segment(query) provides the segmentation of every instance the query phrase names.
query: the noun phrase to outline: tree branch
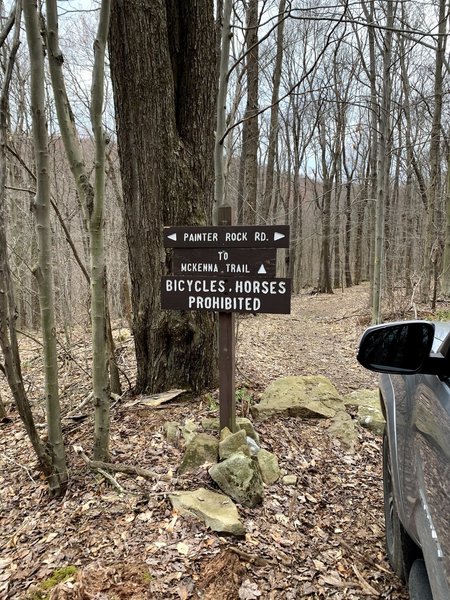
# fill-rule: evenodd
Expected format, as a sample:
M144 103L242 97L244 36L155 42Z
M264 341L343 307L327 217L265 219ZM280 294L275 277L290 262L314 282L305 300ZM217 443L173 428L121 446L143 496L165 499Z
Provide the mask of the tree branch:
M103 469L108 471L126 473L124 474L136 475L146 479L170 481L172 476L160 474L143 468L125 464L117 464L95 460L91 460L85 453L82 447L78 445L74 445L73 448L75 452L86 464L90 468L94 470Z
M5 24L2 31L0 33L0 48L2 47L14 24L16 16L16 5L22 3L19 1L18 3L17 1L15 6L13 6L11 11Z

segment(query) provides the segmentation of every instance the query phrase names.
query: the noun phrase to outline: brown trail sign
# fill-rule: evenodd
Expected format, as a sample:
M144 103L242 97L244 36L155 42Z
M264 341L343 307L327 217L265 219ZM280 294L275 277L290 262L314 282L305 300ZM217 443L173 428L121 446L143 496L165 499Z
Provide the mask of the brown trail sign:
M201 227L164 227L164 247L173 249L173 275L161 277L161 308L179 310L198 310L217 311L219 315L219 395L220 429L227 427L232 431L236 431L235 408L235 358L234 313L239 312L290 314L291 279L275 278L276 248L289 248L289 226L284 225L268 226L231 226L231 206L222 206L218 208L219 226Z
M289 226L285 225L277 226L226 226L182 227L164 227L164 247L177 248L289 248Z
M227 312L260 313L290 314L291 284L290 279L280 278L264 279L260 278L224 277L202 277L164 276L161 283L161 305L163 309L212 311Z
M217 276L242 276L275 277L276 271L276 250L263 248L259 249L239 248L222 249L210 248L184 248L182 249L174 249L172 259L172 271L174 275L192 276L195 274Z

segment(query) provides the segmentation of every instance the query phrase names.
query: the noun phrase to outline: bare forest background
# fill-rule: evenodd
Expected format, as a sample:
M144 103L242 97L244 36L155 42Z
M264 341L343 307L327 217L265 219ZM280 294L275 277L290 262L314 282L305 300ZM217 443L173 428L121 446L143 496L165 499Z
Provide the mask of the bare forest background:
M372 321L414 314L418 300L435 308L438 300L450 296L450 147L447 38L450 3L396 0L338 1L262 0L170 3L141 0L134 2L17 2L0 2L0 57L2 84L0 103L0 344L4 358L0 363L33 446L56 494L64 493L67 477L57 380L58 360L71 354L72 339L80 332L92 331L92 392L95 415L94 459L108 459L110 394L120 399L125 373L120 374L111 328L133 330L137 367L135 392L158 392L174 385L190 387L194 392L213 386L216 374L214 320L210 314L169 314L159 308L159 281L170 269L170 257L161 246L163 225L204 225L213 222L213 163L215 110L219 77L227 82L225 133L217 142L224 148L224 201L232 206L236 224L289 224L291 247L280 257L278 275L292 277L294 294L306 289L326 294L370 280ZM17 335L35 336L42 331L48 444L37 434L21 373ZM220 61L222 16L230 14L230 54ZM229 67L219 74L220 63Z
M445 45L449 5L435 2L392 2L395 13L392 27L387 25L387 2L320 3L264 1L235 2L233 14L227 123L226 152L226 199L232 204L238 223L288 223L291 227L291 247L286 258L285 273L293 277L295 293L307 286L327 293L372 278L374 264L377 181L384 172L383 186L384 217L383 292L389 306L403 312L409 309L419 291L430 301L448 288L442 271L446 237L449 141L448 63ZM23 43L15 63L10 97L7 182L7 224L8 246L17 299L17 328L39 330L40 318L37 285L32 272L37 259L36 230L30 204L36 189L30 114L30 65ZM51 188L53 208L51 217L57 322L63 333L61 343L69 345L73 328L89 326L89 287L79 265L89 266L89 237L76 189L64 154L51 93L47 94ZM131 326L131 307L122 196L111 87L107 78L104 121L108 131L105 218L105 241L109 304L112 318ZM89 121L89 89L97 15L95 1L88 11L72 11L71 3L62 3L61 43L64 54L64 69L89 173L94 172L93 141ZM2 70L6 70L7 41L3 47ZM385 149L381 156L376 152L383 133ZM382 69L388 42L390 46L387 69ZM128 242L139 244L139 230ZM441 37L437 36L439 20L443 18ZM9 16L3 4L2 23ZM386 85L390 88L387 98L383 96Z

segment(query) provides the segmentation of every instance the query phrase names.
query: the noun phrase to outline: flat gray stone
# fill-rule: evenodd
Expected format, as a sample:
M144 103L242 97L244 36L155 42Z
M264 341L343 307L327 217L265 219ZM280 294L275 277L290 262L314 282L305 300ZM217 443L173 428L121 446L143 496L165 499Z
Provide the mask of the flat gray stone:
M261 419L269 418L277 414L282 414L304 418L332 418L340 410L344 408L342 398L329 380L323 376L290 376L273 381L263 393L259 404L253 407L252 414Z
M221 494L202 488L192 491L180 492L176 494L169 495L173 508L183 515L188 514L197 518L203 521L214 531L241 536L245 535L245 531L244 527L240 521L237 509L231 499Z

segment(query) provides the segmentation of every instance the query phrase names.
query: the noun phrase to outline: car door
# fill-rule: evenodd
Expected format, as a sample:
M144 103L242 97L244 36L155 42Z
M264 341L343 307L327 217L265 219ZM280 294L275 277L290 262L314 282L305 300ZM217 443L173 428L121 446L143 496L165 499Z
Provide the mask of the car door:
M431 324L424 321L410 321L375 326L366 330L361 340L358 355L359 362L367 368L381 373L380 387L386 411L389 445L391 456L391 469L397 510L401 521L409 534L422 548L431 586L435 600L450 600L450 571L449 567L450 547L450 382L447 378L450 372L450 324Z
M443 380L434 375L416 375L411 377L405 377L408 393L405 407L407 412L401 415L405 427L401 434L404 446L401 473L403 482L405 510L408 521L407 526L411 531L416 532L422 548L435 599L449 600L450 594L450 380ZM409 411L410 418L406 417Z

